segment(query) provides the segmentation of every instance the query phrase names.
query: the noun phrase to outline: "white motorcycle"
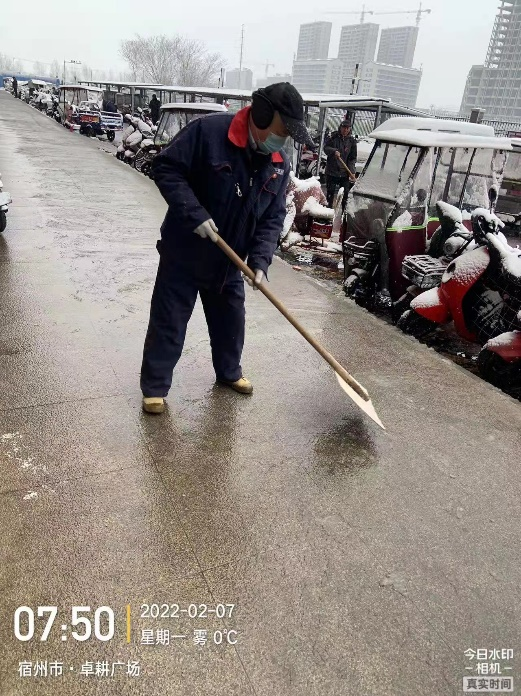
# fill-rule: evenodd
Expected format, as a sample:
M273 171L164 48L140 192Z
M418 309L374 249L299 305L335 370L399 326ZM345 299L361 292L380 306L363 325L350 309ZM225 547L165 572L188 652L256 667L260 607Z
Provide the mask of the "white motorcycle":
M8 205L12 202L12 198L8 192L3 192L3 184L0 178L0 233L4 232L6 228L7 223L7 219L6 214L8 210Z
M125 120L128 124L127 128L123 131L121 144L117 147L116 156L117 158L131 165L132 165L142 142L149 139L153 139L153 132L150 126L140 118L126 115Z

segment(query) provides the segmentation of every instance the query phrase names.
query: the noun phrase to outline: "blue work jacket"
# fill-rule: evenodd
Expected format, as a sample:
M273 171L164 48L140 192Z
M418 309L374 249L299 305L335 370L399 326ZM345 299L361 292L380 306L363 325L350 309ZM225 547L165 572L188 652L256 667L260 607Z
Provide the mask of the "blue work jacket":
M155 181L169 207L161 229L160 253L195 279L210 285L221 285L237 276L238 272L220 249L207 238L202 240L193 230L210 218L214 220L220 235L252 269L260 269L267 274L284 222L286 211L286 192L290 168L287 156L283 152L268 156L255 153L249 145L249 106L236 114L216 113L190 122L154 160L153 171Z

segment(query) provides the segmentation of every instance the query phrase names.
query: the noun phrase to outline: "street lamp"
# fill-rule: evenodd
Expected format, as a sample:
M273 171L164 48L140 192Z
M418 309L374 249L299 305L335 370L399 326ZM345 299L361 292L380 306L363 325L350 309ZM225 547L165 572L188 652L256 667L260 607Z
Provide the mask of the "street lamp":
M65 85L66 81L66 67L65 69L66 64L74 64L81 65L81 61L74 61L76 60L66 61L64 59L63 68L63 82Z

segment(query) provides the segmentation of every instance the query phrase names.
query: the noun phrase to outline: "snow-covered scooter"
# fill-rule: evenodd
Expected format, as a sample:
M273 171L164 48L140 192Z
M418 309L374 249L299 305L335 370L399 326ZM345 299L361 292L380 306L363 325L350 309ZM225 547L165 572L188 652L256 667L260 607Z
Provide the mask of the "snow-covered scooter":
M427 247L427 254L421 255L406 256L402 263L402 274L411 284L403 295L392 306L392 319L396 322L410 306L412 300L426 290L439 286L445 271L451 261L465 252L474 249L476 245L472 232L464 225L462 212L456 207L443 201L438 201L436 205L437 214L440 224L434 233Z
M12 202L12 198L8 192L3 192L3 184L0 178L0 233L4 232L6 228L7 222L7 218L6 214L8 210L8 205Z
M398 325L404 332L420 337L425 336L439 326L448 324L452 320L458 334L466 340L483 344L500 335L518 328L518 314L521 309L521 250L510 246L500 229L504 225L496 216L482 207L472 213L472 228L477 248L454 259L448 266L442 277L440 286L421 293L411 303L411 308L401 316Z

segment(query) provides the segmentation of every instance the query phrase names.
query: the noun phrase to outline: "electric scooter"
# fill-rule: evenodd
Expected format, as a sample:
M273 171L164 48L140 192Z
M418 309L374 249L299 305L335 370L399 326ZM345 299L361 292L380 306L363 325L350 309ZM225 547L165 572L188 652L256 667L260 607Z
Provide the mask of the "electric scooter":
M518 314L521 309L521 250L510 246L500 230L504 225L496 216L481 207L472 213L472 229L477 248L454 259L447 267L442 277L440 286L427 290L412 300L410 307L399 319L398 325L404 332L420 338L427 335L440 326L453 321L458 334L466 340L483 344L500 335L518 329Z

